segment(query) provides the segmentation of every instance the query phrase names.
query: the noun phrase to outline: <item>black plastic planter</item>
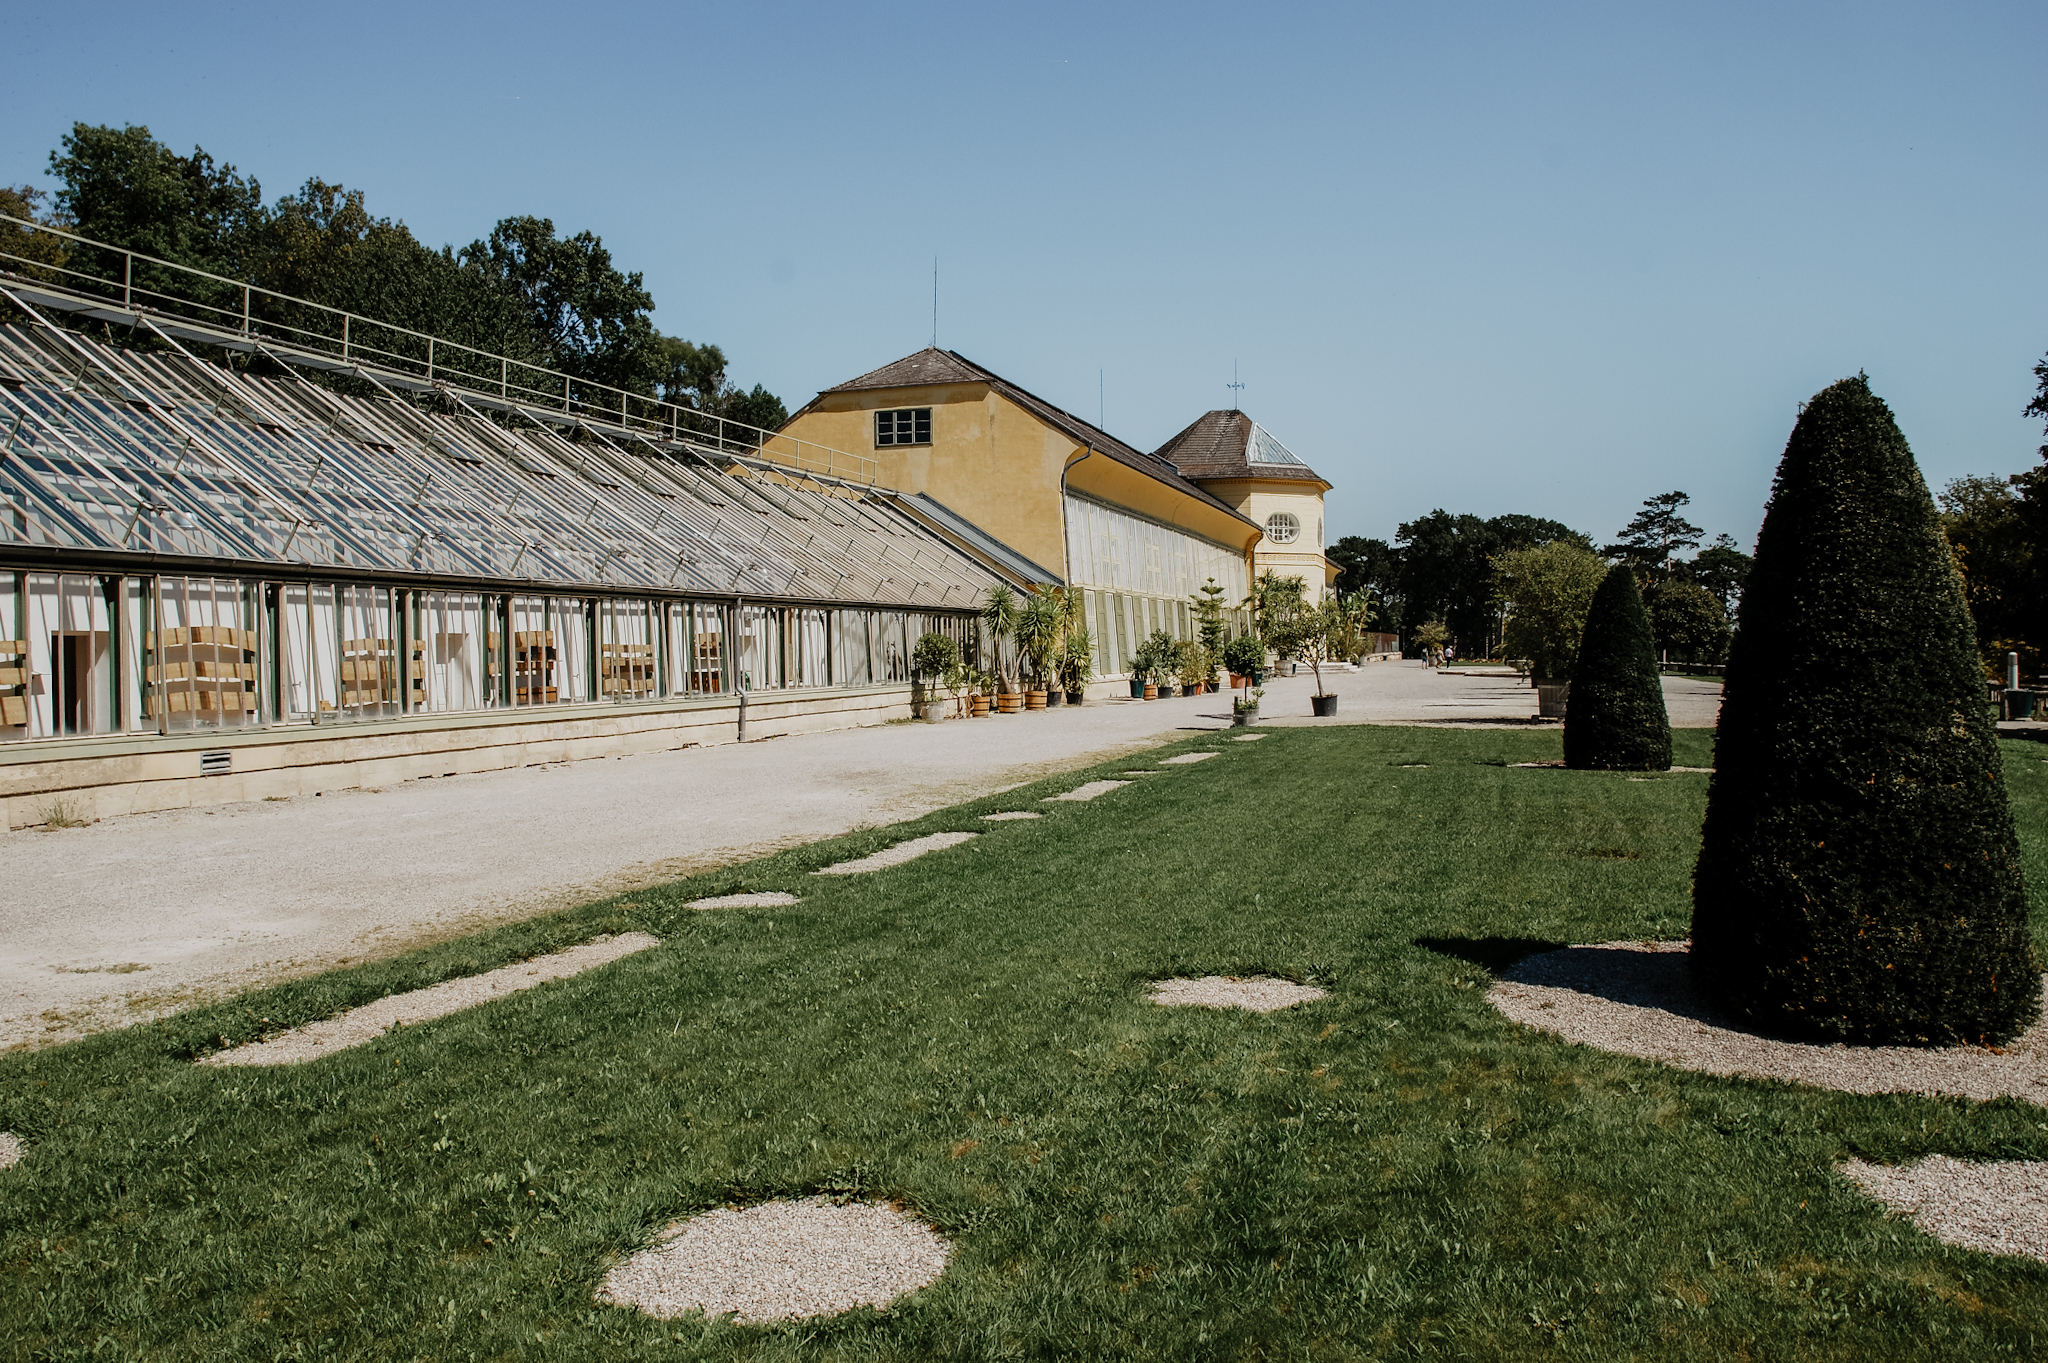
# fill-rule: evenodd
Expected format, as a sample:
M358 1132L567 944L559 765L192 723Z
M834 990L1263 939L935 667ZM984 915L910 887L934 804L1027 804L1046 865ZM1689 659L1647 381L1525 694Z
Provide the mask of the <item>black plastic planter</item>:
M1331 717L1336 714L1338 697L1334 694L1328 695L1317 695L1311 697L1313 716L1318 717Z

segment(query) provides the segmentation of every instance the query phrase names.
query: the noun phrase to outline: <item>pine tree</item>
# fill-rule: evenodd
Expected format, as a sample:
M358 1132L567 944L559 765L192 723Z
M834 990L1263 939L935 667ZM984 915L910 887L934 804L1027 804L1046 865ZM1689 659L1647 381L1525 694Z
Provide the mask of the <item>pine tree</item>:
M1692 968L1700 987L1735 1013L1766 1029L1857 1043L1931 1045L1999 1042L2037 1018L2041 981L2031 947L2015 832L1967 606L1929 493L1890 411L1860 375L1826 388L1801 411L1778 470L1732 647L1694 893Z
M1651 626L1632 568L1625 563L1609 569L1596 591L1588 614L1573 673L1563 737L1566 766L1576 769L1662 771L1671 766L1671 737Z

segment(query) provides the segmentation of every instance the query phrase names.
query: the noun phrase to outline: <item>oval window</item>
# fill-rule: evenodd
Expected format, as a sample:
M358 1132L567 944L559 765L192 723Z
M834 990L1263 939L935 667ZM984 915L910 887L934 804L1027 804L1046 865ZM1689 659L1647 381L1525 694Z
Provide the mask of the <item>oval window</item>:
M1265 529L1266 537L1276 543L1291 543L1299 537L1301 528L1298 518L1290 513L1276 512L1267 519Z

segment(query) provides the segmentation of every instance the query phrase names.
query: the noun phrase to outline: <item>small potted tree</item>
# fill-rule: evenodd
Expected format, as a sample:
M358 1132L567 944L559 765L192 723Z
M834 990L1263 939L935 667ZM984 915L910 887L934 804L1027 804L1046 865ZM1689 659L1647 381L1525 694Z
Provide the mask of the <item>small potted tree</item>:
M986 671L977 671L972 675L969 697L970 712L973 717L986 717L992 712L995 683L993 675Z
M951 637L937 632L929 632L919 637L912 653L912 671L921 683L917 703L920 719L935 721L946 718L947 702L934 695L932 687L943 684L956 673L960 662L958 645Z
M1072 706L1082 705L1086 698L1086 688L1093 669L1092 638L1085 626L1075 626L1066 636L1059 665L1060 681L1064 688L1066 703Z
M1342 613L1334 601L1326 601L1319 606L1298 608L1269 623L1268 635L1280 656L1309 663L1315 676L1316 690L1312 698L1312 713L1319 718L1335 716L1338 696L1325 690L1319 668L1330 659L1332 649L1343 628Z

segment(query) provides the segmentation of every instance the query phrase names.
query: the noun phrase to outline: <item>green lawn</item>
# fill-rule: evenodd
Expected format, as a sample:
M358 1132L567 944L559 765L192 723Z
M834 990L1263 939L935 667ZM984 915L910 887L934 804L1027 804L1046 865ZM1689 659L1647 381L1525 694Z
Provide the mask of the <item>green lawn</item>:
M2048 1113L2024 1105L1845 1095L1706 1077L1574 1047L1505 1022L1482 999L1486 968L1534 942L1684 936L1705 775L1631 778L1504 766L1557 755L1556 732L1325 728L1278 730L1260 744L1194 739L1225 754L1081 804L1037 804L1090 772L385 963L339 972L113 1036L0 1060L0 1122L32 1143L28 1160L0 1177L0 1359L1331 1358L2023 1359L2048 1353L2048 1266L1950 1250L1885 1217L1831 1171L1844 1155L2048 1159ZM676 1218L708 1207L823 1189L902 1199L958 1239L955 1263L935 1287L894 1309L780 1329L652 1320L591 1300L605 1266ZM629 925L662 934L664 945L615 965L291 1070L198 1069L190 1055L365 1000ZM1270 1016L1152 1008L1140 996L1158 975L1259 971L1327 984L1330 999ZM2038 911L2048 879L2048 749L2006 745ZM812 879L810 869L920 833L981 831L977 841L874 876ZM739 889L790 889L798 908L691 914L684 899ZM1709 736L1681 730L1677 761L1706 766ZM988 825L977 814L1027 806L1043 820Z

